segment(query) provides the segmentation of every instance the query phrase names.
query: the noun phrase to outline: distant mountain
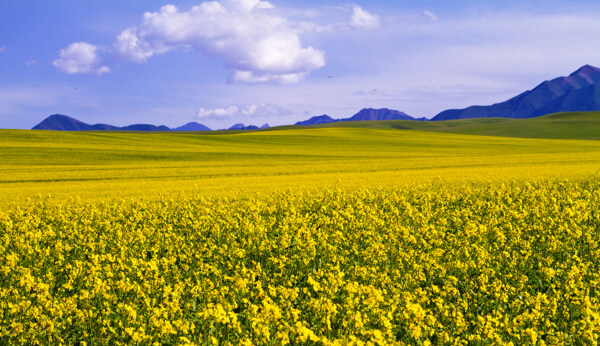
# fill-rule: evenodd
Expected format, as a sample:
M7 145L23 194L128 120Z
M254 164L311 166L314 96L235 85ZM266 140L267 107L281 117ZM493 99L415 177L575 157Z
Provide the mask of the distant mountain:
M245 126L243 123L237 123L230 127L229 130L256 130L260 129L258 126L252 125Z
M295 125L307 126L327 123L336 122L340 121L341 120L331 118L330 116L324 114L319 116L314 116L307 120L303 121L296 122Z
M54 114L45 119L37 125L31 128L35 130L46 130L69 131L100 131L104 130L115 131L170 131L171 129L165 126L157 126L145 124L136 124L123 127L118 127L105 124L98 124L90 125L68 116L59 114Z
M243 130L245 127L246 126L242 123L239 123L235 124L228 129L230 130Z
M211 129L204 125L196 122L190 122L182 126L172 129L174 131L211 131Z
M295 125L307 126L321 124L343 121L362 121L385 120L412 120L427 121L427 118L415 118L403 112L384 108L378 109L366 108L361 110L350 118L334 119L327 115L314 116L309 119L295 123Z
M571 111L569 112L580 111L596 111L600 110L600 83L596 84L593 84L565 94L555 99L545 106L540 108L533 113L535 117L553 113Z
M341 121L361 121L384 120L416 120L412 117L403 112L395 110L391 110L386 108L379 109L367 108L361 110L353 116L345 119L341 119Z
M270 128L270 125L267 123L264 124L259 128L262 129Z
M600 111L600 69L589 65L585 65L566 77L559 77L549 81L545 81L534 88L516 96L506 101L488 106L473 106L463 109L452 109L444 111L435 116L432 120L442 120L495 117L520 118L529 118L559 112L588 111Z
M68 116L59 114L55 114L48 117L38 124L32 129L43 130L49 130L72 131L77 131L99 129L114 129L110 125L98 124L94 125L90 125Z

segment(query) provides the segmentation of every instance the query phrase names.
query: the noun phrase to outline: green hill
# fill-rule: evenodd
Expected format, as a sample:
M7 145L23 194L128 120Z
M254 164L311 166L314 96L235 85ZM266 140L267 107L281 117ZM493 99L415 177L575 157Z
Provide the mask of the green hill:
M319 125L313 127L347 127L370 128L391 128L403 130L411 130L491 136L531 138L566 139L577 139L600 140L600 112L574 112L572 113L556 113L540 117L523 119L495 118L484 118L438 121L411 121L405 120L383 121L343 122L339 122Z

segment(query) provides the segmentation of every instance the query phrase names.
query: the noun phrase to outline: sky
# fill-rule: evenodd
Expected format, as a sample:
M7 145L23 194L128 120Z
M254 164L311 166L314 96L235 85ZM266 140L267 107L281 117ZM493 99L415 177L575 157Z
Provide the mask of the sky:
M363 108L388 108L403 111L412 116L429 118L446 109L497 103L533 88L542 81L569 74L584 64L600 66L600 2L593 0L478 0L376 0L351 2L323 0L220 0L216 1L120 0L89 1L73 0L0 0L0 128L29 129L53 113L65 114L91 124L104 123L120 126L143 123L176 127L195 120L214 129L227 128L236 123L283 125L323 114L336 118L350 117Z

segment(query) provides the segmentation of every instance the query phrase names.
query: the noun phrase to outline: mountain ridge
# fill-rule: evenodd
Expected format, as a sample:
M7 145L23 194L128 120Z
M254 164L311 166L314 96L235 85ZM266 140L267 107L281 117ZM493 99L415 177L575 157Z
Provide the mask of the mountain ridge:
M294 125L306 126L322 124L340 121L339 119L334 119L329 116L325 114L318 116L314 116L306 120L296 122Z
M97 124L91 125L66 115L58 114L53 114L48 117L31 129L36 130L78 131L101 131L105 130L112 131L189 131L193 132L198 131L213 131L205 125L195 122L190 122L180 127L172 128L162 125L158 126L147 124L137 124L121 127L105 124ZM427 120L424 118L415 118L410 116L403 112L386 108L377 109L369 108L364 108L350 118L334 119L327 115L315 116L307 120L298 122L294 125L301 125L305 126L342 121L362 121L385 120ZM257 130L266 129L270 127L266 122L263 126L249 125L245 125L242 123L237 123L227 129L229 130Z
M420 121L427 120L426 118L415 118L401 111L385 108L373 109L375 108L364 108L349 118L335 119L326 114L318 116L314 116L306 120L296 122L294 125L306 126L323 124L335 122L360 121L373 121L396 120L416 120Z
M341 119L341 121L359 121L382 120L415 120L415 118L403 112L395 110L391 110L387 108L373 109L375 108L364 108L349 118Z
M260 126L252 125L247 125L247 126L242 123L237 123L227 129L230 130L257 130L270 128L269 124L267 123L259 127Z
M105 124L97 124L91 125L66 115L58 114L53 114L48 117L31 129L36 130L46 130L69 131L149 131L171 131L171 129L163 125L157 126L149 124L135 124L121 127Z
M600 83L600 68L589 65L584 65L566 77L559 77L542 82L532 89L517 95L505 101L485 106L478 105L460 109L449 109L441 112L432 118L431 121L497 117L516 118L514 119L535 117L558 112L589 111L600 110L600 98L595 90Z

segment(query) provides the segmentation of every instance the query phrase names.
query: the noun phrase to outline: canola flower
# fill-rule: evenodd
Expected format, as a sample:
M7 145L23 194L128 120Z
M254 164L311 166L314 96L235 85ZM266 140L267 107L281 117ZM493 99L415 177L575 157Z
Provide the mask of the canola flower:
M510 184L432 189L331 190L237 199L195 197L139 202L83 203L70 202L62 205L41 201L0 209L0 343L5 344L224 344L344 344L367 345L400 344L597 344L600 337L600 234L600 184L592 180Z

